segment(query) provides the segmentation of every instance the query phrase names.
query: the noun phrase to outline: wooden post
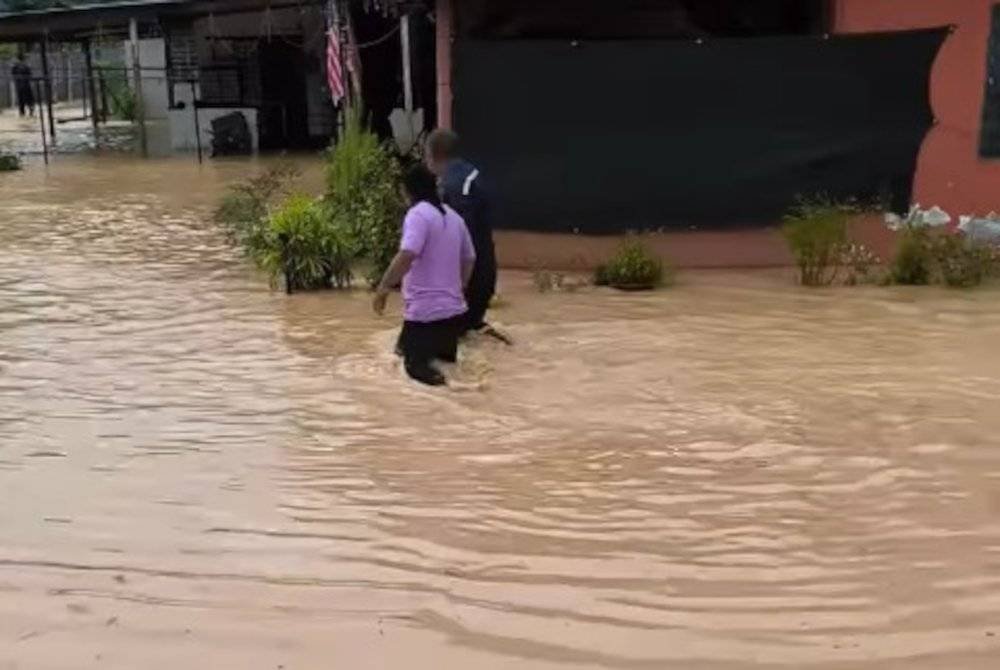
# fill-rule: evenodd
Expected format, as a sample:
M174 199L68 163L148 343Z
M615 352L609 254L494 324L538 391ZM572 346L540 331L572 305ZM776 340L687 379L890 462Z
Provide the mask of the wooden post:
M404 14L400 19L401 25L400 29L401 41L403 86L404 102L404 108L407 113L412 113L414 110L414 99L412 77L410 21L410 14Z
M146 130L144 103L142 88L142 75L140 59L140 49L137 19L133 18L129 22L129 32L132 58L134 85L136 122L138 121L141 155L148 158L148 142Z
M49 129L49 134L53 145L56 141L56 137L53 107L53 94L48 57L48 34L46 33L41 44L41 55L43 74L43 92L45 97L45 101L39 101L39 113L43 104L47 104L47 114Z
M95 148L98 144L98 138L100 115L98 108L98 98L95 85L93 67L92 51L90 40L83 40L82 46L84 54L85 66L85 80L84 84L85 90L89 93L90 105L90 110L94 135Z
M453 17L454 4L452 0L436 0L436 63L437 85L437 124L439 128L451 129L453 122L452 108L453 104L452 77L452 39L454 16Z

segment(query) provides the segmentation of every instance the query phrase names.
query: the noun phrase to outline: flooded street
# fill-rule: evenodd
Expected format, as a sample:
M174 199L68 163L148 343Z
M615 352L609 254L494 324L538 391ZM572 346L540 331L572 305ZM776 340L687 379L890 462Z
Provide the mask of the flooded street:
M520 274L503 278L504 305L495 316L519 341L513 350L478 341L466 350L455 391L424 390L405 381L390 352L395 319L373 317L366 292L296 296L271 293L207 219L226 182L247 175L247 163L195 164L191 158L156 162L109 158L60 158L47 173L36 163L0 183L0 670L233 668L584 669L987 669L1000 657L1000 292L890 289L799 290L767 274L682 273L680 287L646 296L599 290L539 295Z

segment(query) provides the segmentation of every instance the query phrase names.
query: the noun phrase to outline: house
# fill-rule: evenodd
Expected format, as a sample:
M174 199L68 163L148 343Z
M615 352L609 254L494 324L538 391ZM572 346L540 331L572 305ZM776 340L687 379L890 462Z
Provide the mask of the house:
M793 194L815 191L888 200L898 209L913 201L940 205L954 213L1000 210L1000 4L995 0L776 0L768 2L657 0L436 0L438 119L463 133L476 159L500 167L502 187L513 199L514 227L600 233L642 228L743 227L773 222Z
M121 1L0 15L0 41L41 44L43 54L55 44L79 44L88 55L94 44L125 43L125 70L118 73L142 99L142 138L150 151L192 150L210 142L214 120L236 113L246 120L253 146L262 150L307 148L327 145L334 128L335 111L331 103L323 68L326 40L324 2L312 0L125 0ZM97 83L105 73L89 57L85 80L93 90L95 131L101 115L96 112ZM50 122L50 132L55 138L57 125Z

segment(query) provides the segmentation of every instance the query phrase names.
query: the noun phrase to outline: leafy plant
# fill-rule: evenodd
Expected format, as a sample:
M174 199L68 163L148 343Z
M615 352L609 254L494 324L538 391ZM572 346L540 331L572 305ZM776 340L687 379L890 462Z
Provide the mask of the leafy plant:
M292 180L298 176L298 169L292 164L282 164L268 168L265 172L230 187L213 216L214 221L225 229L231 242L247 250L259 245L257 238L265 232L272 207L282 198L287 196Z
M266 228L249 252L257 265L268 274L271 284L275 288L283 276L288 292L332 287L343 288L349 287L352 279L351 264L354 252L348 232L338 226L331 218L324 202L302 195L292 195L268 218Z
M782 233L797 264L800 283L805 286L828 286L834 282L840 270L841 261L848 247L848 226L850 219L859 209L852 203L840 203L821 197L811 199L800 199L784 219Z
M624 242L615 255L605 264L597 268L594 279L596 284L626 289L654 288L663 284L669 273L660 259L652 255L638 238L630 238Z
M997 268L995 250L987 245L981 244L957 234L941 235L934 239L932 250L941 281L947 286L954 288L971 288L981 285L983 281L994 274Z
M231 242L241 247L246 255L268 275L272 287L276 287L284 277L287 292L320 288L345 288L350 286L352 279L351 267L357 247L350 230L332 216L328 203L298 194L288 195L291 182L299 173L293 165L283 164L271 168L259 175L231 187L214 214L214 220L225 229Z
M20 158L15 154L0 152L0 172L15 171L22 169L22 164Z
M842 250L839 262L846 273L844 283L851 286L876 283L881 279L877 270L881 263L881 259L869 248L863 244L855 243L848 243Z
M890 276L893 283L905 285L925 285L930 284L933 278L935 260L931 235L927 229L919 228L906 230L901 233L895 256L890 269Z
M924 211L919 204L915 204L904 218L893 214L886 215L886 223L891 230L897 231L900 235L896 254L890 269L890 275L894 283L908 285L927 285L934 280L936 265L940 260L940 255L935 250L935 238L931 229L948 224L952 218L936 206Z
M332 217L347 229L356 243L358 256L369 265L368 280L374 286L390 263L398 248L403 210L403 203L398 188L401 171L400 165L389 145L380 143L376 135L367 129L359 108L349 108L346 114L345 127L337 143L329 152L327 163L327 199Z

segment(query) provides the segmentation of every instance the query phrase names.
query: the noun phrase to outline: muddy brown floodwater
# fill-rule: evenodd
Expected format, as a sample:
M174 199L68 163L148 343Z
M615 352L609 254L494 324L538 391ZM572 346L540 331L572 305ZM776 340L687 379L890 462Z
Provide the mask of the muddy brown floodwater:
M505 307L495 315L519 340L510 351L481 341L468 347L455 391L423 391L404 381L389 352L393 320L371 317L365 293L294 296L270 293L206 219L225 182L249 171L245 163L140 162L110 157L61 159L51 168L0 176L0 669L338 668L487 669L997 668L1000 650L1000 292L867 289L812 293L762 274L688 274L679 288L647 296L595 291L539 295L522 276L505 277Z

